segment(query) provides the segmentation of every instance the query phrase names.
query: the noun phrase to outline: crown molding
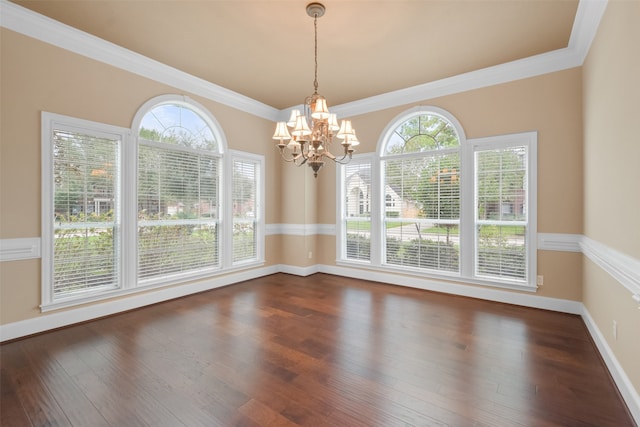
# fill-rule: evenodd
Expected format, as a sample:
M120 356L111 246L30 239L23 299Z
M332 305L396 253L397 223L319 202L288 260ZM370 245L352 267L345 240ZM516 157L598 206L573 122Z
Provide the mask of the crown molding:
M189 74L74 28L5 0L0 0L1 11L0 25L5 28L52 45L158 82L201 96L211 100L268 120L275 121L279 115L279 110L228 89Z
M601 20L607 7L608 0L580 0L578 6L568 45L569 49L572 49L579 60L581 66L584 62L595 37Z
M211 100L271 121L285 120L292 107L279 110L240 94L186 73L106 41L4 0L0 0L2 8L1 26L22 34L150 79L199 95ZM607 0L580 0L574 21L568 47L554 51L411 87L331 107L339 117L349 117L439 97L527 78L580 66L583 64L607 5Z

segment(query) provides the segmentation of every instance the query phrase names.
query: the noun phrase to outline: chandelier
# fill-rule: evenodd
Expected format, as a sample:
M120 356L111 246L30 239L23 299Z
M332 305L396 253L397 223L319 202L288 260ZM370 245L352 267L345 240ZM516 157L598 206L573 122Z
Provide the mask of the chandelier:
M360 145L350 120L343 120L339 126L336 115L329 112L326 99L318 93L318 83L317 72L318 68L317 19L325 14L325 6L320 3L309 3L306 8L307 15L314 18L315 43L314 48L315 67L314 82L314 93L306 98L303 105L303 111L296 109L292 111L288 122L277 122L273 139L280 140L277 144L283 159L298 166L305 164L312 168L315 178L327 159L343 164L349 162L354 151L353 147ZM335 138L339 140L344 151L338 156L334 155L329 151Z

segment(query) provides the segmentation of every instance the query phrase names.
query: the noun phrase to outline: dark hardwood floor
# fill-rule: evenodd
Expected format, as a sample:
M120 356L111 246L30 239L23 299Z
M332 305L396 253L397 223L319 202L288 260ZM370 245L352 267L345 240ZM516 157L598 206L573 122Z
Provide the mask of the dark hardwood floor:
M305 278L277 274L1 345L1 426L329 426L634 426L633 422L580 317L321 274Z

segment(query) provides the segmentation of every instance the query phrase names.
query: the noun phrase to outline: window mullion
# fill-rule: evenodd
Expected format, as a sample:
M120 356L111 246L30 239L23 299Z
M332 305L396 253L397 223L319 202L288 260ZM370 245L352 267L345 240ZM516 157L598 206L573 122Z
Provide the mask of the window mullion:
M121 183L128 183L128 185L121 185L122 191L122 243L121 247L122 271L122 282L124 288L133 288L137 286L137 266L138 262L137 251L137 192L138 188L137 181L137 159L138 143L137 138L129 134L123 145L121 163L123 166L121 177Z
M475 198L474 189L476 185L475 176L474 154L472 145L465 143L461 148L461 169L460 210L460 271L462 277L473 277L476 252L475 226L474 222L476 215L477 203Z
M371 159L372 183L371 194L372 200L370 234L370 260L373 265L381 265L383 260L382 235L384 231L384 221L383 217L386 204L384 189L382 182L381 166L380 162L376 162Z

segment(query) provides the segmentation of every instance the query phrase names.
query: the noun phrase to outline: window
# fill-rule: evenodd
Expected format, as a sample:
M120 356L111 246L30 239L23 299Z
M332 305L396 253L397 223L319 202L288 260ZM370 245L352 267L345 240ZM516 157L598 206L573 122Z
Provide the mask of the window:
M346 260L370 261L370 241L371 219L370 211L365 210L365 203L371 199L372 177L371 159L367 157L354 156L353 161L339 169L342 174L340 180L342 184L340 193L343 199L341 217L339 223L343 233L343 246L340 250Z
M81 295L116 289L120 287L120 267L122 206L121 201L121 151L127 130L106 126L97 126L93 123L44 113L42 126L43 198L43 254L43 279L48 285L43 290L44 302L71 298Z
M530 266L526 259L536 255L530 255L532 235L529 231L531 222L529 214L533 196L529 187L531 158L533 149L532 144L520 136L506 136L473 143L475 180L474 194L475 202L474 226L475 234L475 276L520 281L524 282L534 273L529 273Z
M42 112L43 253L42 310L46 311L131 292L136 288L174 284L239 268L254 266L263 262L264 232L263 196L264 162L262 156L227 150L224 135L213 117L200 105L185 97L169 95L152 99L143 105L134 119L133 130Z
M262 175L264 167L261 157L238 153L234 153L232 163L232 205L233 211L232 215L233 221L232 246L233 248L232 261L234 265L258 260L261 256L259 243L263 238L263 234L261 201L263 192L261 185L264 180Z
M385 190L383 243L385 248L383 262L387 264L440 271L459 272L460 178L460 140L454 127L448 120L438 114L419 112L408 117L389 134L381 161L383 184ZM387 202L397 198L399 209Z
M214 126L206 122L204 114L174 99L156 105L143 116L138 131L138 200L137 205L138 231L138 277L139 281L167 280L173 275L180 275L220 268L219 251L220 164L221 157L213 131Z
M339 205L338 256L339 262L367 261L370 266L382 269L412 271L417 274L447 278L456 277L463 281L511 287L535 287L535 201L536 133L530 133L466 140L462 127L452 115L438 108L419 107L404 113L391 122L381 137L377 156L355 156L351 163L339 168ZM354 219L352 200L371 207L372 211L363 218ZM360 178L366 176L368 187L361 200L353 190L361 188Z

